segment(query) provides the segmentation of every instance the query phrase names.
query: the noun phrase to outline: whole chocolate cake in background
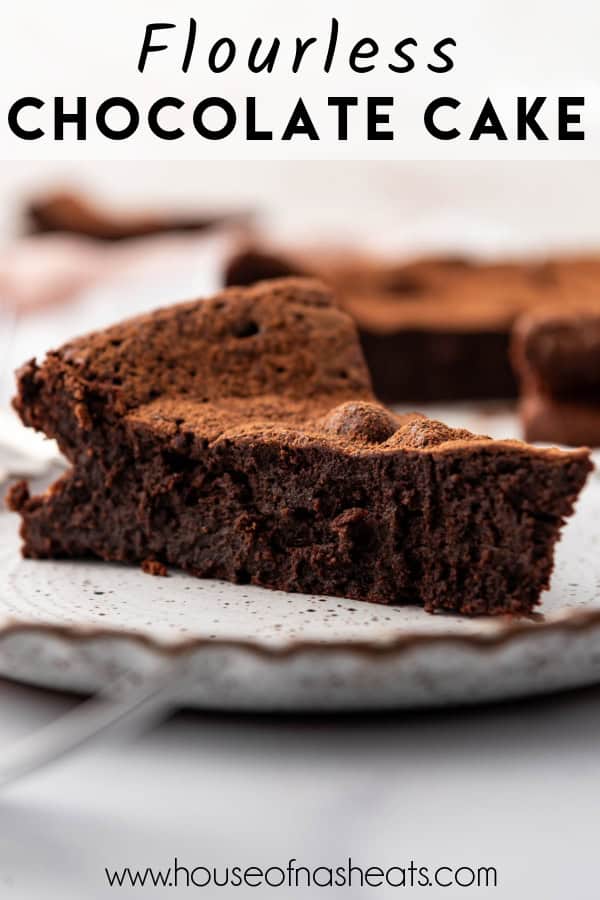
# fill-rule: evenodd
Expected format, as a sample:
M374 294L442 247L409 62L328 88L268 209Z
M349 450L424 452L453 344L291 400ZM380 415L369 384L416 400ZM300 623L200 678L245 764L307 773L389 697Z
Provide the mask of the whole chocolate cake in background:
M162 575L171 564L196 575L299 592L341 596L381 603L420 603L429 611L450 610L466 614L530 613L550 581L555 543L591 468L588 452L538 449L517 441L498 441L448 427L418 414L395 416L375 401L352 319L333 303L330 290L313 280L291 278L228 290L208 300L175 305L72 341L20 369L15 407L25 423L56 439L72 468L44 493L33 497L24 481L12 487L8 504L22 516L23 553L31 558L92 557L141 565L148 572Z
M544 261L483 263L457 257L435 257L396 264L351 252L297 252L250 245L240 248L225 264L224 284L250 284L258 280L292 274L318 275L333 287L338 302L355 320L377 397L386 402L393 403L514 398L517 394L517 382L510 362L510 333L516 319L524 312L554 302L569 307L584 304L600 312L600 257L559 257Z

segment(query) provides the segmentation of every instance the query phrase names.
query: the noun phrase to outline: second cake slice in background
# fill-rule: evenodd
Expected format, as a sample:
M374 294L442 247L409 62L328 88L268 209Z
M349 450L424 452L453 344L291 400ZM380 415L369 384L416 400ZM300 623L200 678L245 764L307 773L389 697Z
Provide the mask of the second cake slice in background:
M513 334L512 353L514 364L521 380L520 412L525 436L527 440L574 445L585 444L596 447L600 446L600 313L583 309L571 311L551 308L523 317L518 321Z

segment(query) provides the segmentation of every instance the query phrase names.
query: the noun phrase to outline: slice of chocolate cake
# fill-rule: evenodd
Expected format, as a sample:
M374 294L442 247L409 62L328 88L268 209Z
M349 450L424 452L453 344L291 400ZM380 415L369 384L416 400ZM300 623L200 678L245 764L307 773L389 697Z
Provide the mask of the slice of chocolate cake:
M418 414L395 416L375 402L352 320L332 304L329 291L312 280L289 279L226 291L212 299L173 306L71 342L19 371L16 407L24 422L56 438L73 467L42 496L30 497L25 484L15 485L8 501L22 516L23 553L30 557L94 557L140 564L154 574L173 564L191 573L293 591L345 596L359 600L420 603L430 611L445 609L469 613L529 613L550 580L555 542L591 467L587 451L539 450L516 441L495 441L443 426Z
M513 332L512 357L521 381L520 413L525 434L528 440L600 446L600 312L554 309L550 308L522 317L517 323Z

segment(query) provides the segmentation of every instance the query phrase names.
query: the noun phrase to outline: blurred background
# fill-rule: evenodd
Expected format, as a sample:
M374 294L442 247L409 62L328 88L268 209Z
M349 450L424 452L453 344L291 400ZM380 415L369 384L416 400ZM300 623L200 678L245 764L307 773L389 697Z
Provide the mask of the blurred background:
M7 162L0 169L0 403L5 407L12 388L12 370L23 361L79 333L161 304L207 293L218 288L223 257L248 229L270 241L353 246L401 258L416 253L459 251L488 257L589 249L600 245L600 168L597 163L405 162L45 162L34 163ZM98 210L119 221L150 217L205 219L209 227L196 231L157 234L116 242L99 241L75 235L31 234L31 204L64 190L77 192Z
M600 165L596 162L464 162L274 161L178 162L42 161L34 163L5 162L0 170L0 233L4 239L13 234L25 198L58 186L86 190L96 201L127 209L133 206L197 211L205 208L250 209L260 213L263 224L290 234L316 230L334 237L357 236L394 246L451 245L493 251L495 241L540 249L595 243L600 236L597 210L600 197Z

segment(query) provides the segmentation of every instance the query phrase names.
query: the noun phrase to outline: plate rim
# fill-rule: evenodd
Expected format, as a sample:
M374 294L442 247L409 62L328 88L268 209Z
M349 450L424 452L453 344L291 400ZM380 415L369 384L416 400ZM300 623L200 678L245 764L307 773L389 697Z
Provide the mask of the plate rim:
M18 635L56 638L65 642L84 644L98 640L128 642L167 658L176 658L209 648L244 651L267 660L284 660L308 653L327 655L334 653L354 653L362 657L382 659L401 655L416 648L447 646L458 646L480 652L490 652L524 639L538 639L543 636L559 634L563 636L591 632L600 627L600 609L587 610L570 610L564 613L558 612L553 618L540 622L529 619L506 623L491 632L472 632L461 634L456 632L423 633L407 631L389 640L361 639L319 641L310 639L297 639L278 644L262 643L258 640L235 638L213 638L198 636L173 640L163 640L147 633L89 624L60 624L8 620L0 625L0 649L5 642Z

